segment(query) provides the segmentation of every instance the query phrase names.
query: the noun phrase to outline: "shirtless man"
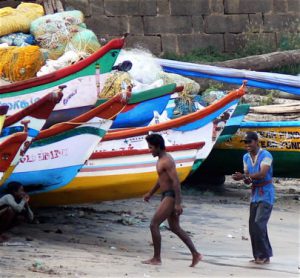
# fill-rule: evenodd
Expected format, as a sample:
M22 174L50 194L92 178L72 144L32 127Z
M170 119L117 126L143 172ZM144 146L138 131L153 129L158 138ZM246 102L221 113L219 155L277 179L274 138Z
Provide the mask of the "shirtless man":
M179 218L183 211L181 204L181 197L180 184L176 169L175 163L171 155L166 152L164 140L160 134L152 134L145 137L153 157L158 157L157 165L156 165L158 176L158 181L154 186L144 197L144 201L148 202L154 193L159 189L161 190L162 194L161 202L154 215L151 221L150 227L154 248L154 254L153 258L142 262L144 264L159 265L161 264L161 237L159 228L161 223L163 223L167 218L170 230L174 233L185 243L192 253L192 262L190 267L194 267L202 258L202 256L196 249L190 238L185 231L180 228Z

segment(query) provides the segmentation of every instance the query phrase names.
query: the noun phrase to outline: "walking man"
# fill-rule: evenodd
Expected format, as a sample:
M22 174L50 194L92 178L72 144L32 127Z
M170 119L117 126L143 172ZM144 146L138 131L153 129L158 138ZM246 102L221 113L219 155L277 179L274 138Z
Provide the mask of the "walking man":
M160 189L162 193L161 202L154 215L151 221L150 227L154 249L154 257L141 263L156 265L161 265L161 237L159 228L161 223L163 223L167 218L170 230L178 236L188 247L192 254L192 262L190 266L193 267L202 259L202 255L198 252L190 238L184 230L180 227L179 218L183 211L181 204L181 197L180 184L176 169L176 165L171 155L166 152L164 140L160 134L152 134L145 137L153 157L159 157L156 166L158 177L158 181L154 186L144 197L144 201L148 202L152 195L159 189Z
M259 146L258 134L254 132L247 132L243 141L245 142L248 153L245 154L243 158L244 174L237 172L231 176L237 181L243 180L247 184L251 184L252 192L250 208L249 226L249 230L251 241L254 260L250 261L258 264L265 264L270 262L270 257L273 255L267 231L267 224L271 214L275 196L275 192L272 180L273 169L272 168L273 159L271 154L266 150L261 149Z

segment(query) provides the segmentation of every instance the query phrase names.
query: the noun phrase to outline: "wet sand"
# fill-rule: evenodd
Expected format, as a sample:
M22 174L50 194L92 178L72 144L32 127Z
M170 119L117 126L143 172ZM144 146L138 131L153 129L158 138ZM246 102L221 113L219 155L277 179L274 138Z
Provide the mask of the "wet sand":
M167 223L161 226L162 242L162 266L141 265L142 260L149 259L153 253L149 228L150 219L161 198L157 195L148 203L144 203L141 198L103 203L39 209L35 211L40 224L23 224L14 228L7 234L11 239L0 247L0 277L138 277L299 277L299 195L300 189L299 180L286 182L282 181L276 184L278 198L269 221L269 235L274 254L270 264L261 266L248 262L252 259L250 242L248 231L249 189L229 180L224 188L216 192L183 188L184 213L181 218L182 226L189 234L204 258L195 268L188 267L191 262L191 256L188 250L179 239L168 230Z

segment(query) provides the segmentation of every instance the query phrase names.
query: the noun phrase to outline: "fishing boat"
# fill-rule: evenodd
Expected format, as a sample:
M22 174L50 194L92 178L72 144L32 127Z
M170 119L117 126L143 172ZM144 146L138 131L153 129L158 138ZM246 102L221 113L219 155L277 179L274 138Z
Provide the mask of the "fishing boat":
M8 111L8 106L6 105L1 105L0 108L0 133L1 133L5 119L7 111Z
M300 178L300 173L299 169L300 161L300 121L283 121L279 122L242 122L237 133L229 140L216 145L209 158L203 164L200 170L208 174L221 175L228 175L233 173L236 171L243 171L242 166L242 160L243 156L246 152L242 139L247 131L254 131L258 133L260 143L261 147L267 149L272 155L274 160L273 167L273 175L277 177L281 177ZM226 163L224 163L224 157L226 157Z
M0 105L5 104L9 106L8 116L28 106L52 91L58 86L66 86L63 99L60 104L55 107L54 111L47 121L47 127L55 123L68 120L90 109L96 102L100 96L100 93L108 73L111 72L117 57L124 44L125 37L117 39L113 39L89 57L69 66L46 75L6 85L0 87Z
M274 158L274 176L283 177L299 177L299 170L296 169L300 158L298 148L298 144L299 120L293 121L262 121L257 120L249 122L242 121L236 135L232 139L224 137L225 140L216 145L210 155L195 173L193 179L193 183L202 182L214 184L222 184L225 180L224 175L230 174L241 169L242 154L246 151L239 141L242 135L248 130L257 131L262 142L270 142L268 143L262 143L262 147L264 147L270 151ZM175 73L196 78L207 78L230 84L238 84L242 79L247 79L247 86L252 87L277 90L300 97L300 80L299 76L295 76L283 74L234 69L176 61L161 59L156 59L166 72ZM271 142L265 134L277 134L273 148L267 145ZM276 112L280 109L286 109L286 107L276 107ZM292 107L291 109L299 109L299 103L296 108ZM284 133L288 137L282 136ZM226 157L226 163L223 162ZM287 134L293 134L292 136Z
M7 179L21 158L29 147L32 141L38 134L44 125L47 119L53 110L55 106L59 103L63 96L62 92L63 88L58 88L57 90L41 98L41 99L20 111L6 118L3 125L4 127L0 135L0 159L1 163L0 178L0 186Z
M215 134L213 121L225 114L234 109L244 92L245 86L243 85L240 89L233 91L223 98L215 103L201 110L182 117L150 126L121 130L108 133L98 145L92 155L73 180L68 184L52 191L40 192L36 195L34 191L31 191L33 203L38 206L44 206L110 200L135 197L147 192L155 182L157 178L156 167L156 159L150 155L145 138L149 132L158 132L164 137L167 149L171 154L175 161L180 181L183 181L191 171L193 164L199 153L203 157L208 155L220 133Z
M28 150L5 183L1 190L5 189L5 185L11 181L17 181L23 184L26 190L34 192L53 190L70 182L78 172L112 124L112 120L126 105L127 96L123 94L119 94L103 104L75 118L68 122L60 123L40 132Z

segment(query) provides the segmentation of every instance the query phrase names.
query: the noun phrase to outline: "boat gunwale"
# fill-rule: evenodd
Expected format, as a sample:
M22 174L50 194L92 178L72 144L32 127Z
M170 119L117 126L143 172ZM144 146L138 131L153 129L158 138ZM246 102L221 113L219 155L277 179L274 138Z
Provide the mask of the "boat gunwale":
M137 155L150 154L150 150L148 149L135 149L131 150L111 151L99 151L95 152L91 155L89 159L95 159L110 158L120 156L130 156ZM171 152L188 150L193 149L198 149L198 150L204 147L205 143L204 141L200 141L202 142L191 143L179 145L171 146L166 146L166 151Z
M32 114L38 113L38 111L41 110L41 106L42 107L48 110L48 111L51 110L50 114L54 108L54 106L58 103L59 103L63 96L62 90L57 92L52 92L46 95L40 99L36 102L30 105L16 113L12 115L6 117L3 127L7 127L19 121L23 118Z
M51 73L42 76L29 79L2 86L0 86L0 95L12 92L15 92L46 84L52 82L54 82L65 77L73 74L81 70L90 65L110 51L114 49L120 49L124 46L125 38L117 38L113 39L99 49L99 50L88 57L72 65L63 68Z
M209 106L197 111L184 116L161 123L149 126L122 130L113 132L108 132L105 136L102 141L106 141L120 139L128 137L132 137L141 135L146 133L150 131L156 132L188 124L188 123L196 121L202 119L221 108L232 101L241 97L245 94L245 82L240 88L239 88L230 92L229 94Z

